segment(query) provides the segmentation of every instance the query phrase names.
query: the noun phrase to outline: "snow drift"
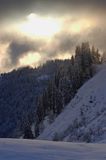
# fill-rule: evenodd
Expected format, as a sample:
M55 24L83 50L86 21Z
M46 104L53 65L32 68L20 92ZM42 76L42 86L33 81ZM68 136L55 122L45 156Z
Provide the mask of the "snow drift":
M0 160L104 160L106 157L106 144L93 144L77 143L59 142L40 141L36 140L31 140L7 139L0 139Z

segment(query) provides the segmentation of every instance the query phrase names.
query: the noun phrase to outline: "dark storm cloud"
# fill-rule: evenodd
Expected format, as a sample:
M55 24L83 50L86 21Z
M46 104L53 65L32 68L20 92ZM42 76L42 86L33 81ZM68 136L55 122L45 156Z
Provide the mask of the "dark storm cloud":
M7 54L7 58L3 60L4 67L14 67L18 65L19 61L19 59L23 56L28 54L28 52L39 52L39 50L44 46L45 42L42 40L38 40L34 39L34 40L31 39L20 35L19 37L19 35L9 34L4 34L0 36L0 43L3 44L9 44L7 50L6 49Z
M21 43L16 41L14 41L10 43L8 50L9 52L7 53L9 53L12 65L16 65L20 57L26 53L30 51L33 51L37 48L35 47L30 43L22 42Z
M35 42L28 40L30 41L24 41L26 40L19 42L21 41L15 41L13 40L10 44L8 48L8 51L7 51L9 55L11 61L11 65L15 66L16 65L19 63L19 59L23 56L28 54L28 52L39 52L39 51L44 44L42 41L33 41Z
M16 0L0 0L0 16L3 17L7 18L10 17L10 18L15 16L19 16L21 14L28 14L32 12L43 13L47 14L51 12L54 13L59 13L59 12L64 14L66 12L78 12L79 10L82 11L85 9L86 11L87 7L89 9L96 9L91 11L93 11L93 12L97 9L102 11L106 9L106 1L104 0L71 0L59 0L55 1L51 0L20 0L22 1Z

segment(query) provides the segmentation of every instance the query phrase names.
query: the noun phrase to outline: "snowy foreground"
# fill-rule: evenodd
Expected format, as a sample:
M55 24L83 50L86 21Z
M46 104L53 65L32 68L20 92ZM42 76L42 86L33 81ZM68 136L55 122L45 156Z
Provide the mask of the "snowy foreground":
M0 139L0 160L105 160L106 158L106 144L100 143L102 144L92 144L78 143L60 142L41 141L37 140L24 140L18 139L20 140L12 139Z

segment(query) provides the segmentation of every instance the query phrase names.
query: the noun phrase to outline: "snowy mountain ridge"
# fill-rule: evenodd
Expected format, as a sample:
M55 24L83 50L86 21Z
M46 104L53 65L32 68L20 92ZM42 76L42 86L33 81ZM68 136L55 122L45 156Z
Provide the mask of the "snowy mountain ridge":
M97 142L106 139L106 67L104 64L104 67L91 79L82 86L78 91L78 92L75 97L55 120L50 126L48 126L38 138L38 139L55 140L72 141L76 141Z

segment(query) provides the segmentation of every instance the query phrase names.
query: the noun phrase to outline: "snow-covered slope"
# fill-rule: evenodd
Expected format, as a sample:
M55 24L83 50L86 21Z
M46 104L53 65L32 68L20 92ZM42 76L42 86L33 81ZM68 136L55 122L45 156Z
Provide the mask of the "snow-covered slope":
M75 97L64 110L55 120L50 126L46 128L42 134L37 138L39 139L55 140L72 141L84 141L91 142L98 141L106 139L106 67L103 68L103 69L81 87Z
M52 142L46 141L22 140L4 139L0 139L0 160L102 160L106 159L106 144L90 144L80 143L74 144L76 143L60 142Z

